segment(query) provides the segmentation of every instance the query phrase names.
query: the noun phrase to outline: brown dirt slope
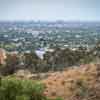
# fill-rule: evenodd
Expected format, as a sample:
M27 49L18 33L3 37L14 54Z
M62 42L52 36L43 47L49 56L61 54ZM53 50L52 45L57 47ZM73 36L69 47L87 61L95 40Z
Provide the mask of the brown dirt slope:
M44 94L49 97L51 98L60 97L64 99L65 100L100 100L100 64L88 64L86 65L81 65L80 67L70 68L64 71L60 72L55 72L51 74L48 78L43 80L42 82L46 85L46 88Z

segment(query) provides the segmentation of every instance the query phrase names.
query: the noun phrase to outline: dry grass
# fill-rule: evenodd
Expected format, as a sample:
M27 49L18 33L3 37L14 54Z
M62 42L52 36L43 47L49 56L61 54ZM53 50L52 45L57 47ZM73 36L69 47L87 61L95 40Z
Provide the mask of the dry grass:
M56 72L51 74L48 78L43 80L42 82L46 85L46 89L44 93L47 96L51 98L60 97L61 97L65 100L100 100L100 95L99 97L100 93L100 65L98 64L88 64L90 65L86 64L88 65L82 65L79 67L71 68L65 71L61 72Z

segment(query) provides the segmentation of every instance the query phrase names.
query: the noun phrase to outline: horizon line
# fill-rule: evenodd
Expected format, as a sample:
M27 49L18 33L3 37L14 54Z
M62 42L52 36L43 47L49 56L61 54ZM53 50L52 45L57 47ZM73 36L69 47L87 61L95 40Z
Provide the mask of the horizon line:
M42 20L38 19L40 20L36 20L30 19L32 20L0 20L0 22L100 22L100 20L64 20L60 19L56 20Z

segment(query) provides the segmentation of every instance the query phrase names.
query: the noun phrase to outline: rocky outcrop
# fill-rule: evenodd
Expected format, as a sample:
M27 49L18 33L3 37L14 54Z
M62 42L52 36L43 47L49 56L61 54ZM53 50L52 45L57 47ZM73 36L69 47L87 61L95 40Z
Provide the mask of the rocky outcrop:
M0 64L5 64L6 54L5 50L0 48Z

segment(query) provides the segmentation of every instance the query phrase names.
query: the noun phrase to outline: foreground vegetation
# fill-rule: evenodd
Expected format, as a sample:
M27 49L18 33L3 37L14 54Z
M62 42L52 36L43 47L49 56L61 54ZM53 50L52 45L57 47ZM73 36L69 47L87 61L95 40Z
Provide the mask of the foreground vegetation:
M51 100L49 99L43 94L45 87L44 85L39 82L35 82L30 80L23 80L15 78L7 77L0 80L0 100ZM61 100L60 98L56 98L58 99L54 99L57 100Z
M60 72L60 71L52 73L51 73L49 77L45 79L43 79L39 81L34 80L26 79L19 77L11 76L3 77L0 81L0 100L100 100L100 64L95 64L91 63L93 64L82 65L79 67L73 68L69 68L64 71Z

